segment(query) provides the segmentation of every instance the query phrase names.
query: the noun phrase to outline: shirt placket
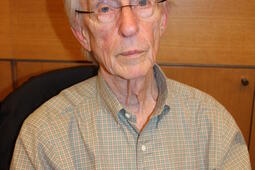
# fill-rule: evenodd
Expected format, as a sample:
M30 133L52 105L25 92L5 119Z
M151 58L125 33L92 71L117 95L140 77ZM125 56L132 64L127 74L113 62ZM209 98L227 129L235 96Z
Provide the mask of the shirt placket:
M151 119L143 130L138 136L137 143L137 168L138 170L143 169L153 169L154 166L152 162L155 162L149 159L154 156L150 156L155 152L153 151L154 149L153 145L154 141L155 133L157 122L157 117L153 117L155 118L151 118Z
M155 147L154 145L156 136L155 135L157 127L161 117L165 114L165 112L169 111L168 107L164 107L163 111L159 114L152 116L150 120L141 132L136 128L136 116L128 112L124 109L123 109L119 112L120 114L120 119L123 123L128 132L132 134L134 140L136 151L136 161L135 165L137 170L144 169L154 169L156 165L155 164L155 160L150 160L153 158L157 159L152 155L157 151L154 151Z
M153 166L148 159L149 158L148 155L151 155L153 152L153 138L155 130L157 123L157 117L152 118L148 123L144 129L140 132L136 129L135 124L136 117L129 113L125 113L125 117L126 117L128 124L129 122L130 128L131 126L134 134L135 131L136 149L136 168L137 170L146 169L151 169Z

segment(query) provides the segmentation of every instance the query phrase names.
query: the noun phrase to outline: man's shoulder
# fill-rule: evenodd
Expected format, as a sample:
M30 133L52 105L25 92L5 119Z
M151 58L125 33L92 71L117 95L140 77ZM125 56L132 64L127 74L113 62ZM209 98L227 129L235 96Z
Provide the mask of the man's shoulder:
M200 125L202 124L206 127L212 127L219 130L214 131L223 133L226 131L232 130L233 132L240 131L234 119L227 109L213 97L206 93L200 90L185 84L179 82L174 80L168 79L167 82L169 96L168 98L168 102L170 106L170 111L172 107L172 113L175 114L182 115L184 119L193 122L192 124Z
M30 115L25 121L24 126L28 126L36 128L43 130L44 129L48 129L57 125L59 127L64 127L70 123L74 119L75 115L80 114L88 114L92 112L85 110L88 108L94 108L89 106L93 105L96 101L97 92L96 87L96 81L97 77L93 77L89 79L76 84L62 91L56 96L55 96L46 102L37 109L32 113ZM78 108L83 108L84 110L82 111Z
M201 117L212 120L212 121L227 120L233 119L231 115L224 106L215 99L215 98L208 94L200 90L180 82L171 79L167 79L167 83L169 96L168 98L170 106L172 105L176 110L180 110L184 112L188 113L188 115L196 117Z
M80 105L95 101L97 91L96 88L96 81L97 77L96 76L89 79L76 84L70 87L65 89L59 93L59 94L48 101L43 105L44 107L53 108L60 112L64 112L66 109L69 110L71 109L69 108L74 108Z
M241 132L237 124L231 114L226 110L224 106L211 96L210 95L195 88L179 82L169 79L167 80L168 92L168 100L170 108L170 112L169 116L177 122L184 126L178 126L178 128L183 128L187 134L195 134L196 139L200 145L199 144L199 148L206 148L211 155L213 155L212 158L220 162L221 160L225 159L226 151L230 149L230 147L239 147L237 152L244 153L242 158L248 160L247 155L247 151L245 141Z
M178 98L180 100L186 101L184 102L190 101L212 105L216 107L223 107L215 98L208 94L194 87L188 85L171 79L167 79L168 92L170 96L174 98Z

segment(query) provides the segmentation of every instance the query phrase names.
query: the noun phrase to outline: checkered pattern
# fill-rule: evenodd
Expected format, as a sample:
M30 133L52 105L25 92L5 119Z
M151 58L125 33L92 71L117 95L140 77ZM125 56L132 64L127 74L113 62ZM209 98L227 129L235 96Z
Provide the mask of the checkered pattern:
M105 169L109 170L118 169L146 169L150 170L155 169L176 169L180 170L201 169L251 169L247 148L241 133L231 115L218 103L211 97L195 89L175 81L166 79L159 67L155 64L154 69L159 91L159 97L153 115L143 131L139 132L134 126L136 120L135 116L124 109L100 75L80 83L63 91L57 96L53 98L38 109L25 121L16 143L14 155L12 160L11 169Z

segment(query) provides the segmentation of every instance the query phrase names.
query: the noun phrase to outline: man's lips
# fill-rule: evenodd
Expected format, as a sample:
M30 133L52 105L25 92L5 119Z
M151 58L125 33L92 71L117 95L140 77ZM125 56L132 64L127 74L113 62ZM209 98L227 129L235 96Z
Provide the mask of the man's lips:
M125 51L121 53L119 53L119 55L126 56L128 56L140 54L144 52L143 50L128 50L130 51Z

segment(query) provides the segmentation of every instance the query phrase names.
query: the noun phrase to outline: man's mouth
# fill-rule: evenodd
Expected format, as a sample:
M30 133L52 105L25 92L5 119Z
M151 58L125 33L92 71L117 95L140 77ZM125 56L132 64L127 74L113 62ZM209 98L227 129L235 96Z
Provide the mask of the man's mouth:
M120 53L120 55L125 56L129 56L138 55L144 52L144 50L128 50L130 51L125 51Z

